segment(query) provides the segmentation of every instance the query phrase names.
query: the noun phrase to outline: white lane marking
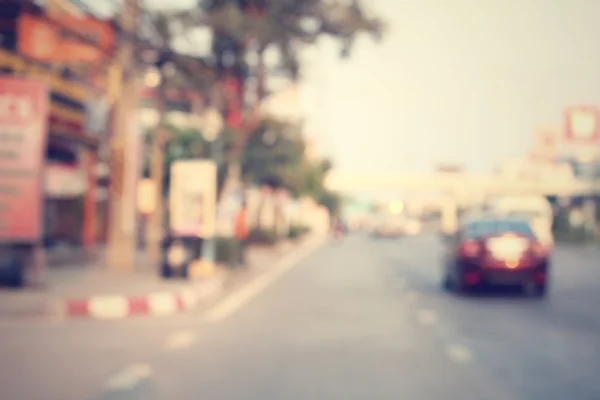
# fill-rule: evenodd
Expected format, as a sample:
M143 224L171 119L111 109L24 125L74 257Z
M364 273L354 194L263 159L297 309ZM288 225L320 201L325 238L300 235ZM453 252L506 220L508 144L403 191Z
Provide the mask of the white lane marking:
M110 379L107 384L107 389L113 391L124 391L133 389L143 381L148 379L152 374L152 369L150 365L141 363L142 364L134 364L129 366L121 371Z
M174 333L170 335L167 339L166 344L166 348L170 350L174 350L181 349L191 346L195 341L195 336L193 331L189 330L183 330Z
M324 241L327 237L317 237L306 246L302 247L281 260L264 274L259 276L244 287L233 293L213 308L206 313L205 320L209 322L219 322L227 318L241 308L264 290L284 274L298 264L298 262L318 248Z
M462 345L456 344L447 346L446 351L447 356L453 363L458 364L467 364L473 361L474 357L470 349Z
M435 324L438 320L438 315L436 312L427 309L417 310L417 320L420 324L425 325L431 325Z

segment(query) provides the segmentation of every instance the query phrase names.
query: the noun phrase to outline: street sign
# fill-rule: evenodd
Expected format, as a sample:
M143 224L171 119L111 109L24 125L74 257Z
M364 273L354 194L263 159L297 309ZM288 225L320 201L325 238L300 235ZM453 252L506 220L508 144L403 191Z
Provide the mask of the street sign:
M41 238L43 227L43 173L47 136L47 125L49 109L49 96L47 87L40 81L11 77L1 77L0 82L0 241L19 242L36 242Z
M217 166L212 160L178 160L171 165L171 183L169 203L170 216L169 221L171 233L176 236L190 236L206 238L214 237L216 212Z

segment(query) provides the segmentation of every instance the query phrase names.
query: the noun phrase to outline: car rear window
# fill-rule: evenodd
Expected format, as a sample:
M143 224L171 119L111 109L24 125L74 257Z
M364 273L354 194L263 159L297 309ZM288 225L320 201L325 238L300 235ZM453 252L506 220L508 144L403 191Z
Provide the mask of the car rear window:
M488 220L490 221L478 221L469 223L463 230L463 237L468 238L476 238L485 236L502 234L507 233L512 233L529 236L535 236L529 224L525 221Z

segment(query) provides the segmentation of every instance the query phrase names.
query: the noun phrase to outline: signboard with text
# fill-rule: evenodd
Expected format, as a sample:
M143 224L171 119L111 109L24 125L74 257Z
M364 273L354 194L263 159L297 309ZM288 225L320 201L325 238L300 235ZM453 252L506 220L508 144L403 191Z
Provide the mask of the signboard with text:
M101 63L113 50L115 38L115 33L109 22L96 19L92 17L80 18L68 15L53 16L49 19L44 17L26 13L22 13L19 17L17 23L17 45L19 53L33 60L51 63L77 64ZM85 42L70 32L75 32L82 37L87 37Z
M214 236L215 229L216 209L217 169L216 164L209 160L180 160L174 162L171 167L171 174L169 208L169 224L171 233L176 236L190 236L208 238Z
M48 105L48 90L44 84L38 81L9 77L0 77L0 242L35 242L41 239L43 228L42 222L43 186L43 172L44 158L47 137Z

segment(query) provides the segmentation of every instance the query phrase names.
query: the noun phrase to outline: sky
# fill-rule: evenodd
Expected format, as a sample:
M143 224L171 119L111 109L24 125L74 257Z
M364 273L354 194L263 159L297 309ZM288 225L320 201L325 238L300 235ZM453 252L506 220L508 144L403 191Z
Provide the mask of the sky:
M322 40L316 47L304 50L304 78L301 85L301 107L306 120L307 134L316 139L320 152L333 160L337 168L346 171L431 171L440 163L457 164L472 172L489 172L502 160L524 156L530 149L536 129L541 125L562 129L564 108L569 105L597 105L600 100L600 1L588 0L368 0L370 9L387 20L389 31L383 42L378 44L367 38L359 40L350 60L339 60L337 45L330 40ZM170 7L190 5L194 0L146 0L151 4Z
M523 156L529 151L535 130L541 125L562 128L564 108L569 105L600 104L600 2L593 0L486 0L479 2L468 0L372 0L371 9L386 18L391 28L384 42L378 46L368 39L361 40L349 62L337 60L332 43L323 43L310 54L304 100L311 133L319 138L324 151L332 156L337 167L346 171L430 171L439 163L456 163L473 172L489 172L502 160Z

